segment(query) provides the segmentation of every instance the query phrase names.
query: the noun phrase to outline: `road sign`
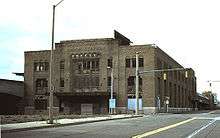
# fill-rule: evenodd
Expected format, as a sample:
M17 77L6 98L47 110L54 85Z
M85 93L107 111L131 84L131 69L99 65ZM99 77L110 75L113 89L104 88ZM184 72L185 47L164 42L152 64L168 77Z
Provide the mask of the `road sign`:
M109 108L116 108L116 99L109 99Z

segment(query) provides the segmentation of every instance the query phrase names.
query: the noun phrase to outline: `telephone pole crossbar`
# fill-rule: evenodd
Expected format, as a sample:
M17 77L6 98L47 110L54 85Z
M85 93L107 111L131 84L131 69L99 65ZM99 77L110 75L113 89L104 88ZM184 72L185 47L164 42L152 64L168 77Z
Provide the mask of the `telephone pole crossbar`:
M174 71L187 70L190 68L173 68L171 69L160 69L156 70L158 69L154 70L151 70L139 71L139 74L150 73L159 72L163 72Z

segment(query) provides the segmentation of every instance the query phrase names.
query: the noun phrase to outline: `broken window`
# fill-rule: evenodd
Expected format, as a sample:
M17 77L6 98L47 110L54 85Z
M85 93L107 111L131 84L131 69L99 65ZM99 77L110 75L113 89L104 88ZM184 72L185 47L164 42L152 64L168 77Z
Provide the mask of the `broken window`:
M85 70L87 68L86 63L88 62L84 61L83 62L83 70Z
M111 77L108 77L107 84L107 86L111 86Z
M46 110L47 108L47 100L38 99L37 98L34 102L35 109L38 110Z
M60 69L63 70L64 68L65 63L63 59L61 62L60 60Z
M99 86L99 77L95 77L95 86Z
M139 75L139 85L142 86L142 82L143 84L142 79Z
M40 78L42 79L37 79L36 82L36 93L38 93L43 94L47 92L48 82L46 78Z
M86 69L89 70L90 70L90 61L87 61L86 65Z
M144 67L144 58L139 58L139 67Z
M49 63L47 62L35 62L34 65L34 71L48 71L49 67Z
M40 63L40 71L44 71L45 68L44 63L40 62L39 65Z
M128 80L127 81L127 85L130 86L135 86L135 78L136 80L135 76L129 76ZM142 86L143 82L142 83L142 79L139 75L139 85Z
M99 61L98 60L94 63L96 63L95 66L96 69L99 69Z
M95 61L92 61L92 66L91 67L94 71L95 67Z
M112 68L112 62L113 60L112 59L108 59L108 67Z
M135 84L135 76L129 76L128 80L127 81L127 85L130 86L134 86Z
M126 59L126 63L124 64L126 64L126 68L130 68L130 59Z
M135 68L136 66L136 58L132 58L132 67Z
M64 78L60 78L60 87L64 87Z

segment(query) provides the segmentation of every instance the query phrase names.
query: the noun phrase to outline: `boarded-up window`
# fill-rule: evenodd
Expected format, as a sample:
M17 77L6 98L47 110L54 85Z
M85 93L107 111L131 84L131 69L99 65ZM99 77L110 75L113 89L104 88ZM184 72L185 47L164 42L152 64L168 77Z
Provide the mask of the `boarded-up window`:
M47 108L47 100L38 99L37 98L34 102L35 109L38 110L46 110Z

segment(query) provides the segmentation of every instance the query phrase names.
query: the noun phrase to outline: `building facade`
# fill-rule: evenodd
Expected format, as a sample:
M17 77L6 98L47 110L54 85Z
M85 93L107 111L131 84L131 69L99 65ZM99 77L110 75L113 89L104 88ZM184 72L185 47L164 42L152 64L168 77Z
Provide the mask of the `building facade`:
M55 86L54 99L54 111L62 113L73 113L77 114L86 113L108 113L111 81L111 71L113 71L113 95L116 100L116 113L127 113L129 109L128 106L128 99L132 99L135 98L135 66L136 68L135 56L136 52L139 52L139 71L147 70L160 69L181 68L183 67L158 47L151 44L145 45L132 45L130 40L116 31L114 33L114 38L90 39L61 41L55 44L55 49L53 53L54 57L52 64L52 82ZM159 109L163 109L165 99L169 99L169 105L170 109L184 108L191 109L195 107L195 104L193 98L196 94L196 78L192 69L187 70L187 76L185 76L185 71L178 71L144 74L139 76L139 97L142 102L142 110L144 113L155 112ZM24 79L25 85L27 106L26 107L26 113L34 113L47 111L49 95L48 85L49 79L50 50L45 50L43 51L29 51L25 52L25 66ZM166 73L166 78L164 78L164 73Z

